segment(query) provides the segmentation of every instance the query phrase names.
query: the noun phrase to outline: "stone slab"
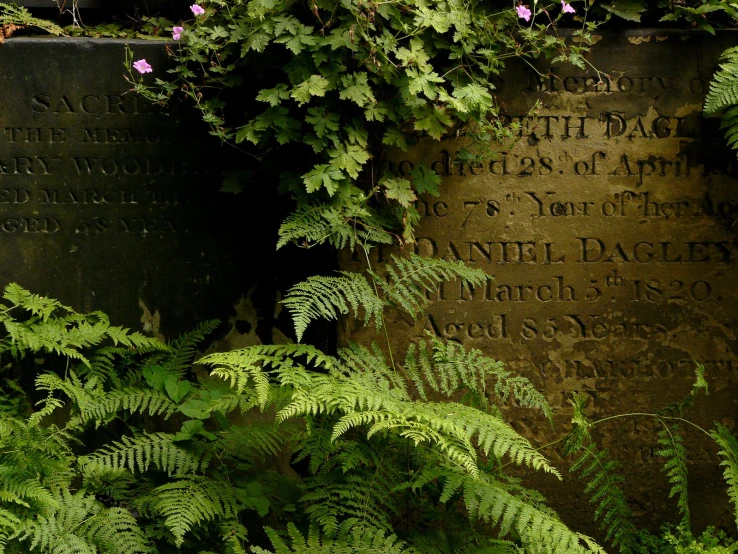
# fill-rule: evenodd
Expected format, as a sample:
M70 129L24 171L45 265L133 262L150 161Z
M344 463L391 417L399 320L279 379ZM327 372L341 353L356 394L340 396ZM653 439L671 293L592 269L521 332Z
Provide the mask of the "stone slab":
M484 290L463 290L454 282L435 293L427 315L415 324L398 317L389 327L394 345L399 346L427 332L479 349L533 380L547 395L557 413L557 432L535 418L519 413L513 424L542 445L558 435L572 417L568 399L574 391L588 395L592 416L656 410L685 396L694 380L695 362L703 365L712 388L709 397L699 401L690 416L707 428L717 420L735 429L738 412L738 299L737 276L738 167L734 153L726 150L718 120L701 118L701 104L720 53L738 39L734 32L713 37L689 32L639 31L599 35L584 69L563 64L510 67L498 85L506 122L521 124L514 145L499 145L500 155L492 163L465 165L453 162L462 142L424 142L408 154L396 153L387 167L397 175L406 175L421 161L443 175L442 196L419 199L421 218L415 250L422 255L469 262L495 277ZM639 521L653 527L676 518L676 506L654 451L656 428L643 418L602 425L603 443L624 463L627 496ZM716 449L696 433L689 433L695 523L733 525L719 471ZM543 480L538 482L577 529L595 530L581 506L581 492ZM523 117L540 102L532 118Z
M198 113L189 106L169 106L165 112L129 92L131 86L124 78L125 47L133 48L134 59L146 58L155 70L147 78L166 77L166 44L130 40L10 38L0 48L0 282L15 281L37 293L53 296L79 310L104 310L116 321L139 329L143 320L148 328L170 337L207 318L227 318L241 297L253 287L264 260L274 248L276 219L269 225L257 190L248 204L219 191L223 170L232 156L202 127ZM262 242L249 245L244 238L259 232Z

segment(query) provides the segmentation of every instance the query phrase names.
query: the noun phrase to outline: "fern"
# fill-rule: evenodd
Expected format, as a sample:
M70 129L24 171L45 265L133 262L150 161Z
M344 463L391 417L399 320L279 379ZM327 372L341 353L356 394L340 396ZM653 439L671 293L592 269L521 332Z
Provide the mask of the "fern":
M719 447L718 455L723 459L720 464L723 468L724 477L728 487L728 494L731 502L734 506L734 513L738 524L738 441L723 424L718 423L715 430L710 434L717 443Z
M462 263L428 258L413 255L408 258L392 257L393 264L386 265L386 280L373 272L369 272L370 282L362 274L340 271L341 277L314 276L290 289L283 302L293 316L296 334L299 343L310 321L320 318L335 320L340 315L353 313L356 318L363 310L365 326L373 319L378 329L382 324L382 315L385 305L392 305L404 310L413 317L417 316L422 306L427 302L426 293L436 289L440 282L458 278L464 285L481 285L490 277L481 270L469 267ZM383 294L383 299L377 294L380 289Z
M54 300L47 299L31 293L15 284L10 284L5 289L3 298L12 304L0 313L0 319L8 335L0 346L0 352L7 350L14 356L18 357L27 352L36 353L41 352L54 353L79 361L91 368L91 363L82 350L99 344L106 340L145 352L166 348L157 339L146 337L138 333L130 333L127 329L111 326L106 315L100 312L82 315ZM17 320L12 314L13 309L29 311L32 317L24 321Z
M721 128L726 130L726 138L729 146L738 150L738 101L738 47L733 47L726 50L721 56L721 63L718 70L711 81L709 90L704 103L704 111L706 115L712 115L725 111L722 117Z
M341 277L334 277L312 276L306 281L292 287L282 302L292 314L298 341L300 341L309 323L316 319L322 318L334 320L340 315L345 315L353 311L354 315L358 317L360 309L364 311L364 323L368 324L373 317L379 329L384 304L365 277L359 273L341 272Z
M502 484L485 475L476 479L457 471L447 471L440 502L450 502L456 493L460 493L466 508L471 518L498 525L500 537L504 537L513 531L521 540L527 551L551 554L560 554L594 552L605 554L603 550L589 537L570 531L553 513L536 508L525 498L516 497Z
M281 248L291 242L296 242L307 247L327 243L338 249L348 248L352 251L358 243L392 244L394 240L392 235L384 229L383 223L375 217L370 216L365 208L359 212L355 212L358 206L353 203L348 203L343 206L334 206L322 204L312 206L306 205L301 205L283 221L280 227L277 249Z
M541 411L552 422L552 411L544 395L537 390L525 377L513 375L504 369L504 364L484 356L481 351L474 349L467 351L458 343L451 341L445 342L435 337L429 336L428 340L412 344L408 348L404 368L422 398L427 400L426 385L436 392L440 392L449 397L463 389L474 398L476 405L486 407L486 389L487 379L495 378L494 393L504 403L512 396L520 406L533 408Z
M236 495L238 491L227 483L204 477L188 476L153 489L150 494L136 500L135 504L141 511L150 515L157 514L163 517L163 524L173 537L175 546L181 546L187 533L199 524L219 518L234 518L239 511L239 502Z
M213 332L220 324L220 320L211 320L200 323L193 331L181 335L169 344L170 351L163 364L169 373L175 374L181 377L191 368L192 362L197 350L197 345L204 341L205 337Z
M384 266L387 278L383 279L376 275L372 274L376 283L381 287L385 297L391 304L404 310L414 318L420 312L423 305L428 304L426 293L437 290L440 283L456 279L460 281L463 286L481 286L491 277L482 270L472 268L461 262L457 262L411 255L407 259L392 255L392 263Z
M146 472L152 464L169 475L196 472L207 465L209 461L209 456L207 452L191 453L174 444L172 435L164 433L154 433L131 437L123 436L120 442L116 441L87 456L80 457L80 463L83 468L88 466L112 468L113 469L126 468L133 472Z
M630 519L632 515L620 485L624 479L614 473L618 463L608 459L608 453L606 449L599 450L591 441L589 430L591 425L584 412L586 401L584 396L576 394L570 399L575 412L572 419L573 429L566 438L563 449L565 454L576 457L570 469L571 472L580 472L579 478L586 479L585 493L590 495L589 502L598 504L594 516L595 520L601 520L600 527L606 530L605 540L609 541L624 554L634 552L637 531Z
M356 526L352 520L341 524L337 530L335 537L325 536L321 537L317 527L311 527L307 539L302 535L294 524L290 523L287 529L291 542L289 546L275 530L267 527L267 533L274 548L273 552L257 547L251 547L252 554L414 554L416 551L408 547L393 534L387 535L380 529L364 526Z
M0 5L0 26L8 25L26 27L37 27L51 34L59 36L66 36L67 34L63 28L46 19L42 19L35 17L24 7L8 3L4 3Z
M37 549L52 554L96 554L100 551L111 552L149 553L153 550L133 517L128 511L120 508L105 508L93 497L86 495L82 490L75 494L64 492L59 496L59 509L48 516L41 516L35 521L30 523L20 540L30 542L29 550Z
M685 529L690 529L690 512L688 500L688 481L687 452L680 431L679 425L665 426L658 434L658 444L662 447L654 452L659 456L666 458L663 468L672 487L669 494L669 499L677 495L677 505L682 518L680 525Z
M492 453L497 459L507 455L515 462L558 475L545 458L500 418L457 403L415 403L400 389L379 385L376 374L355 372L345 375L335 371L328 375L314 374L297 369L282 376L282 382L295 387L291 403L278 412L278 420L283 421L292 417L317 415L321 413L338 415L339 419L333 429L333 441L357 426L368 427L367 438L381 432L395 432L417 444L426 443L440 449L448 457L464 467L474 475L478 474L476 446L486 454Z

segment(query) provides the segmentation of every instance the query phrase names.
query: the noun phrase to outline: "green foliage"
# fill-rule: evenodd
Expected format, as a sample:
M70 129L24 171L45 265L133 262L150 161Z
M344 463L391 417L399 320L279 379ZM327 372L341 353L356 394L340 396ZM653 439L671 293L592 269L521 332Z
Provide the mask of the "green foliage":
M529 26L519 19L512 4L453 0L418 3L407 0L384 2L318 0L309 4L278 0L235 2L213 0L203 3L206 13L187 23L175 53L176 63L172 76L159 75L152 88L131 72L136 91L159 103L183 92L201 111L213 134L223 140L237 143L255 159L254 173L270 171L270 163L288 155L292 162L288 169L281 163L273 176L297 201L297 211L284 226L279 244L294 240L307 245L326 240L343 245L353 240L346 226L361 240L386 242L389 235L410 240L417 213L413 204L419 193L437 194L441 176L421 165L406 177L384 173L383 160L387 147L407 149L423 138L466 137L466 145L460 156L490 157L495 148L489 141L511 139L511 134L500 122L501 113L491 84L509 58L545 56L585 67L584 54L595 25L587 21L577 33L577 41L567 41L556 33L559 7L553 3L532 5L539 23ZM228 107L244 98L247 110ZM577 7L585 15L590 3ZM303 226L293 225L302 217Z
M717 424L715 429L711 434L713 438L717 443L719 447L718 453L722 460L720 465L723 466L724 477L728 487L729 498L735 507L736 521L738 521L738 441L723 424Z
M727 144L734 149L738 149L738 47L733 47L722 53L719 69L712 79L708 93L705 100L704 111L706 115L722 114L721 128L725 129Z
M293 315L298 342L310 322L318 318L335 319L341 314L345 315L351 312L356 316L363 310L365 325L373 318L378 329L382 326L382 314L386 306L394 306L402 309L412 317L416 317L426 299L425 294L436 289L441 282L457 278L465 285L481 285L490 277L481 270L469 267L462 263L414 256L407 258L392 256L392 263L385 266L386 278L369 271L369 279L359 273L341 272L341 277L330 277L314 276L292 288L286 296L283 302Z
M333 536L321 537L318 527L311 527L306 539L292 523L288 527L288 531L291 542L291 547L272 529L267 530L274 551L270 551L257 547L252 547L251 551L255 554L410 554L417 551L407 547L393 535L385 536L381 531L369 528L357 527L350 522L342 524Z
M0 552L81 553L202 553L201 544L220 554L267 552L262 529L275 552L441 552L432 546L435 522L462 552L508 551L517 545L529 552L601 552L591 539L569 531L536 494L502 473L505 461L559 475L543 455L506 423L496 402L512 401L549 412L550 408L528 382L505 371L500 364L432 337L410 349L406 367L392 368L379 348L352 345L331 357L308 345L262 345L201 357L218 379L197 379L191 366L199 343L217 324L209 321L166 345L110 325L103 314L79 315L57 303L11 285L4 296L11 305L2 315L7 334L3 353L20 364L46 353L35 382L35 394L45 395L35 413L15 381L5 378L0 389ZM304 474L275 472L273 462L286 453L309 466ZM401 283L414 282L407 273L389 272L390 278L376 285L391 299ZM438 279L453 268L410 264L420 281ZM412 390L433 391L460 402L437 402ZM499 524L500 539L492 538L482 523ZM420 305L418 294L403 297L411 310ZM306 538L298 529L312 529Z
M11 33L19 29L30 27L40 29L50 34L61 36L66 35L65 31L58 25L46 19L41 19L33 16L25 7L17 5L13 3L2 3L0 6L0 43L3 43L3 36L10 36Z
M606 538L624 554L633 553L637 531L631 520L632 513L628 507L624 492L621 487L623 479L615 473L617 462L608 458L608 450L600 449L591 441L590 430L591 425L584 412L586 400L581 396L575 394L571 402L574 408L573 427L565 442L564 451L565 455L576 455L571 471L580 473L580 478L588 480L584 492L590 495L590 502L598 504L594 514L595 520L600 520L600 527L606 530Z
M693 536L691 532L683 526L673 528L667 525L661 528L661 536L655 536L642 530L639 534L637 546L635 552L639 554L700 554L704 553L721 554L728 554L738 551L738 543L728 537L724 531L716 531L711 525L698 537Z

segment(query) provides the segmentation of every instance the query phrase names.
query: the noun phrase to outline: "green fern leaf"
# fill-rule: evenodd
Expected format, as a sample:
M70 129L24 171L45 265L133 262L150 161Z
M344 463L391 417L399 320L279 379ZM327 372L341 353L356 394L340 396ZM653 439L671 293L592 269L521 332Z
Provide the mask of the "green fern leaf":
M680 429L679 425L665 426L658 434L658 444L662 447L655 452L658 456L666 458L663 468L672 487L669 494L669 498L677 496L677 505L682 518L680 525L686 529L690 529L690 512L688 500L688 480L687 453L682 436L679 433Z
M428 303L426 293L436 290L440 283L457 279L465 286L480 286L491 277L482 270L472 268L461 262L448 261L442 259L426 258L415 255L404 258L392 255L392 264L387 264L384 268L388 278L384 279L373 273L375 283L383 290L386 300L403 309L414 318L420 312L423 305Z
M386 535L383 530L362 526L355 526L352 521L341 525L336 533L338 537L334 538L327 536L321 537L316 528L311 528L307 540L296 528L293 523L288 523L288 531L291 541L290 547L272 528L265 528L274 549L273 553L264 549L252 547L251 551L255 554L415 554L416 551L408 547L393 534Z
M365 325L374 317L379 328L384 304L378 297L365 277L357 273L341 272L341 277L333 277L313 276L291 288L282 302L289 310L293 316L298 342L302 339L303 334L310 322L319 318L334 320L341 314L345 315L352 311L357 318L361 308L364 312Z
M89 465L114 469L126 468L133 472L146 472L152 464L171 475L195 472L206 466L210 460L208 452L191 453L177 446L173 441L173 436L165 433L154 433L132 437L123 436L120 442L116 441L98 450L91 455L80 457L79 462L83 468Z
M735 507L736 521L738 524L738 441L724 425L718 423L715 430L710 434L720 447L718 453L722 460L720 465L723 466L723 471L725 480L728 486L728 494L731 502Z

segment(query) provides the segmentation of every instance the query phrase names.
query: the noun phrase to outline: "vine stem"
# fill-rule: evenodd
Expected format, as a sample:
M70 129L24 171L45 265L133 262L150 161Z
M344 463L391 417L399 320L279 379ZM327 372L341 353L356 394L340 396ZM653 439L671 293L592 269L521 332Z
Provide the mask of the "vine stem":
M709 437L714 440L711 434L703 428L689 420L680 417L663 415L651 413L635 412L632 413L618 414L590 422L590 427L612 420L628 417L652 417L664 424L663 420L673 420L685 423L697 429ZM555 445L566 439L568 434L553 441L533 449L537 452ZM510 461L498 466L500 470L514 462Z

